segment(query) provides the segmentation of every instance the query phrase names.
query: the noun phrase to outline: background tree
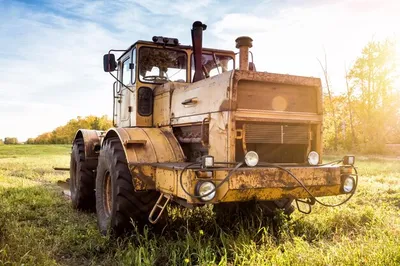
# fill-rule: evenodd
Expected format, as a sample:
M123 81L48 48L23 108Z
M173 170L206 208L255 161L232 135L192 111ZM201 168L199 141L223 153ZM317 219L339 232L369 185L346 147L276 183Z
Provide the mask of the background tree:
M18 139L14 137L6 137L4 140L4 144L11 144L13 145L18 144Z
M29 144L34 144L35 143L35 139L33 138L28 138L26 142L24 143Z
M75 119L71 119L66 125L60 126L55 129L51 132L44 133L33 139L28 139L27 144L68 144L72 143L74 137L78 129L85 129L106 130L112 127L112 122L107 116L103 116L99 117L93 116L81 117L79 116Z
M326 52L324 52L324 63L323 63L318 59L317 59L323 72L325 84L328 94L329 106L330 107L325 109L325 113L329 116L330 116L330 122L333 124L334 134L333 148L336 152L338 144L338 127L336 117L336 107L333 103L333 98L331 90L328 72L328 68Z
M355 112L356 116L359 121L358 126L358 136L364 147L372 151L381 151L386 143L390 137L391 132L397 131L393 127L397 122L399 118L399 96L393 85L396 71L395 52L395 44L392 40L388 40L381 42L371 41L363 49L360 57L358 57L350 71L348 76L351 85L354 89L354 93L357 97Z
M357 138L355 132L354 124L353 119L353 107L352 105L353 87L349 86L349 80L347 68L345 66L346 91L347 105L348 106L347 111L348 109L348 116L350 125L351 133L351 140L349 150L353 149L354 145L357 145Z
M400 83L395 81L400 77L396 74L398 69L396 62L396 43L389 39L381 42L371 41L363 48L361 54L350 67L348 72L345 66L345 90L340 94L333 94L330 86L326 60L326 55L324 62L319 61L324 76L327 92L324 96L324 147L329 150L335 150L339 148L347 150L360 150L364 152L384 152L386 143L400 143Z

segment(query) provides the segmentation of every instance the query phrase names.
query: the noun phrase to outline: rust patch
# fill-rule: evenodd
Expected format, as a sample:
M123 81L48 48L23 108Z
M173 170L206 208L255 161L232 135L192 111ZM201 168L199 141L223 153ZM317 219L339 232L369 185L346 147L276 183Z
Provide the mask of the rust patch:
M133 185L136 191L143 190L154 189L155 187L155 182L153 178L153 175L146 174L145 172L154 171L154 168L149 166L136 166L131 168L132 180ZM142 169L144 168L150 168L148 169Z
M257 169L252 169L240 170L229 180L229 189L240 189L240 190L252 188L290 188L301 187L301 185L287 173L275 168L261 168ZM302 167L294 167L288 168L305 186L318 186L335 185L340 184L340 171L339 167L334 167L330 168L326 167L322 168Z

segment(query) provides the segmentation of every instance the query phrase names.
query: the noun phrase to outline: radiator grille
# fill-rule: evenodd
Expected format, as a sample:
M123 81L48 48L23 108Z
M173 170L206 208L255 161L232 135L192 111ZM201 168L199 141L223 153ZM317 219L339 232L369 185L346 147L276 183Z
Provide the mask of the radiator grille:
M264 124L244 124L244 141L247 143L256 143L279 144L309 144L309 125L296 125Z

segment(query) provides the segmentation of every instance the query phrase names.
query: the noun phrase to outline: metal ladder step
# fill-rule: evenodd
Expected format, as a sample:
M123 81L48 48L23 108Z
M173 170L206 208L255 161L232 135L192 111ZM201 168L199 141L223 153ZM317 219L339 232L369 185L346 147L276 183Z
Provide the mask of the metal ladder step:
M160 196L157 201L150 213L148 219L150 223L155 224L161 217L161 216L169 202L171 198L172 197L168 194L161 193ZM164 203L161 203L164 198L166 199ZM158 208L159 210L158 215L156 212ZM153 218L155 215L156 214L156 216L157 217Z

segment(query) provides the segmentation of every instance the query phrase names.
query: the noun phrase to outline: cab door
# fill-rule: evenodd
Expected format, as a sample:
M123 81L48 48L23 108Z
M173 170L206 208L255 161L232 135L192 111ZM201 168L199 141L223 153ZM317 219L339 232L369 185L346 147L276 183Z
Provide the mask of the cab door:
M135 61L135 49L132 49L132 51L123 56L120 61L120 74L119 79L125 86L119 84L119 120L118 127L129 127L135 124L135 114L132 115L133 108L133 104L135 97Z

